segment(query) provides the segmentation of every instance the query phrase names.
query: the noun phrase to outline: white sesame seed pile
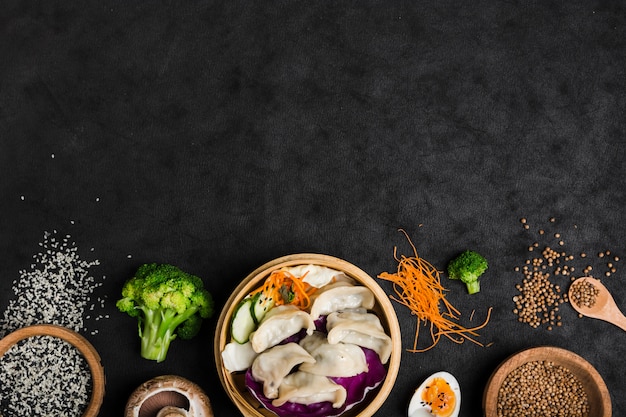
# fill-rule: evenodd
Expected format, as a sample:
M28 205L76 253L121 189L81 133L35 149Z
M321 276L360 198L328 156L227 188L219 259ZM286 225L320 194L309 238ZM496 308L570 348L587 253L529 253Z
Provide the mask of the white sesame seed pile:
M13 331L26 326L37 324L55 324L77 331L86 330L84 326L83 314L88 307L93 311L94 307L104 308L104 300L98 298L98 305L90 304L91 296L96 288L103 284L97 281L90 272L90 268L99 264L99 260L87 261L80 259L75 243L70 241L69 234L59 238L56 232L45 232L43 242L39 243L41 251L33 256L34 260L29 269L20 271L20 276L13 284L14 298L9 303L0 322L0 338Z
M29 416L38 417L79 416L83 414L89 401L92 388L90 369L84 357L74 346L62 339L50 336L32 336L13 345L0 359L0 415L7 417Z

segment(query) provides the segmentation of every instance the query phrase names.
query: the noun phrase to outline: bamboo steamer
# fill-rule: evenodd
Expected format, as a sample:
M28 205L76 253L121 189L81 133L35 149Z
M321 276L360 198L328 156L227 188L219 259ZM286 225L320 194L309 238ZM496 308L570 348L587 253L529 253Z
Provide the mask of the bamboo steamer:
M344 260L326 255L305 253L285 256L271 261L261 266L248 275L236 288L226 303L218 319L214 343L214 353L219 377L223 387L231 400L245 417L275 417L274 413L264 408L246 389L243 372L231 373L224 368L221 354L226 344L230 342L230 323L234 310L240 301L253 290L261 285L272 271L285 267L313 264L328 267L341 271L372 291L376 300L373 311L379 318L387 334L391 337L393 346L391 356L387 364L387 375L383 382L374 390L370 391L362 402L351 409L344 412L341 417L370 417L378 410L385 401L393 388L399 370L401 354L401 341L400 328L395 311L387 295L372 277L354 265Z
M104 369L101 363L101 358L96 350L82 335L68 328L56 325L46 324L39 325L32 325L16 330L0 340L0 356L4 355L12 346L22 340L35 336L49 336L62 339L75 347L84 357L90 369L92 382L92 389L90 401L81 417L97 417L104 397L105 389L105 378Z
M549 361L570 371L582 384L589 401L589 416L596 417L611 417L612 413L610 394L600 374L592 365L579 355L565 349L549 346L540 346L523 350L512 355L499 365L489 378L483 396L483 409L485 417L497 417L498 398L499 390L509 374L519 367L529 362L542 361Z

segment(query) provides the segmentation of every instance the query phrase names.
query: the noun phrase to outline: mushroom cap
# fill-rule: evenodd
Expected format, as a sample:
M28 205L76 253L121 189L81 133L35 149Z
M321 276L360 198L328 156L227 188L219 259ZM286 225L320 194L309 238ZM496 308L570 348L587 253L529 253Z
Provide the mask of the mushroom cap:
M182 377L174 375L162 375L145 382L136 389L130 396L126 404L125 417L214 417L209 398L198 385Z

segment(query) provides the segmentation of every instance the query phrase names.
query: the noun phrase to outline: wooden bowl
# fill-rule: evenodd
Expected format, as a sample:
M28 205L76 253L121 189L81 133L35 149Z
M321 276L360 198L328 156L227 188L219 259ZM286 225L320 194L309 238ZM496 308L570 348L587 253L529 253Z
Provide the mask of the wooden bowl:
M82 417L95 417L97 416L103 400L105 389L105 379L104 370L101 364L101 358L95 349L83 336L76 332L62 326L46 324L28 326L17 330L0 340L0 356L4 355L12 346L22 340L35 336L49 336L62 339L75 347L84 357L91 371L92 387L91 398L84 412Z
M581 383L588 397L590 409L589 417L611 417L612 413L610 394L601 376L593 366L580 356L570 351L561 348L546 346L526 349L511 356L502 363L489 378L483 397L483 409L485 417L497 417L497 407L499 390L507 377L512 371L529 362L542 361L549 361L570 371Z
M219 377L222 384L229 397L245 417L266 417L277 416L272 412L266 409L249 393L245 385L244 372L230 373L224 367L221 354L225 346L230 340L230 326L231 318L235 308L242 299L253 290L261 285L272 271L285 267L313 264L328 267L341 271L372 291L376 300L373 311L379 318L388 335L391 337L393 346L391 356L387 364L387 374L385 380L374 390L370 391L364 401L343 413L341 417L371 417L385 401L394 385L399 369L401 353L401 338L399 325L395 311L387 295L372 277L357 267L343 260L326 255L316 254L295 254L279 258L262 265L247 276L237 287L226 303L218 320L214 344L214 353Z

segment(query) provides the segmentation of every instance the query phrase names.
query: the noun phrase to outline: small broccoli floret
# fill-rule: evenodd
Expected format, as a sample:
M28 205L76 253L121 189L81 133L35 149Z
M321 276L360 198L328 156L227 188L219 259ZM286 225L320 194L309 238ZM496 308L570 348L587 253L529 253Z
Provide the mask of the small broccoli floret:
M213 313L213 300L209 292L205 290L201 279L193 275L186 273L174 266L166 264L145 264L139 268L133 277L126 281L122 289L122 298L116 302L116 306L120 311L138 319L138 332L141 339L141 357L162 362L166 357L171 342L178 336L182 339L189 339L193 337L199 332L203 319L211 317Z
M447 268L449 278L454 279L458 279L465 283L469 294L474 294L480 291L480 286L479 277L488 269L488 264L485 258L475 251L467 250L450 261Z
M202 322L202 319L197 315L193 315L186 321L178 327L177 332L178 337L184 340L188 340L196 336L200 330Z

